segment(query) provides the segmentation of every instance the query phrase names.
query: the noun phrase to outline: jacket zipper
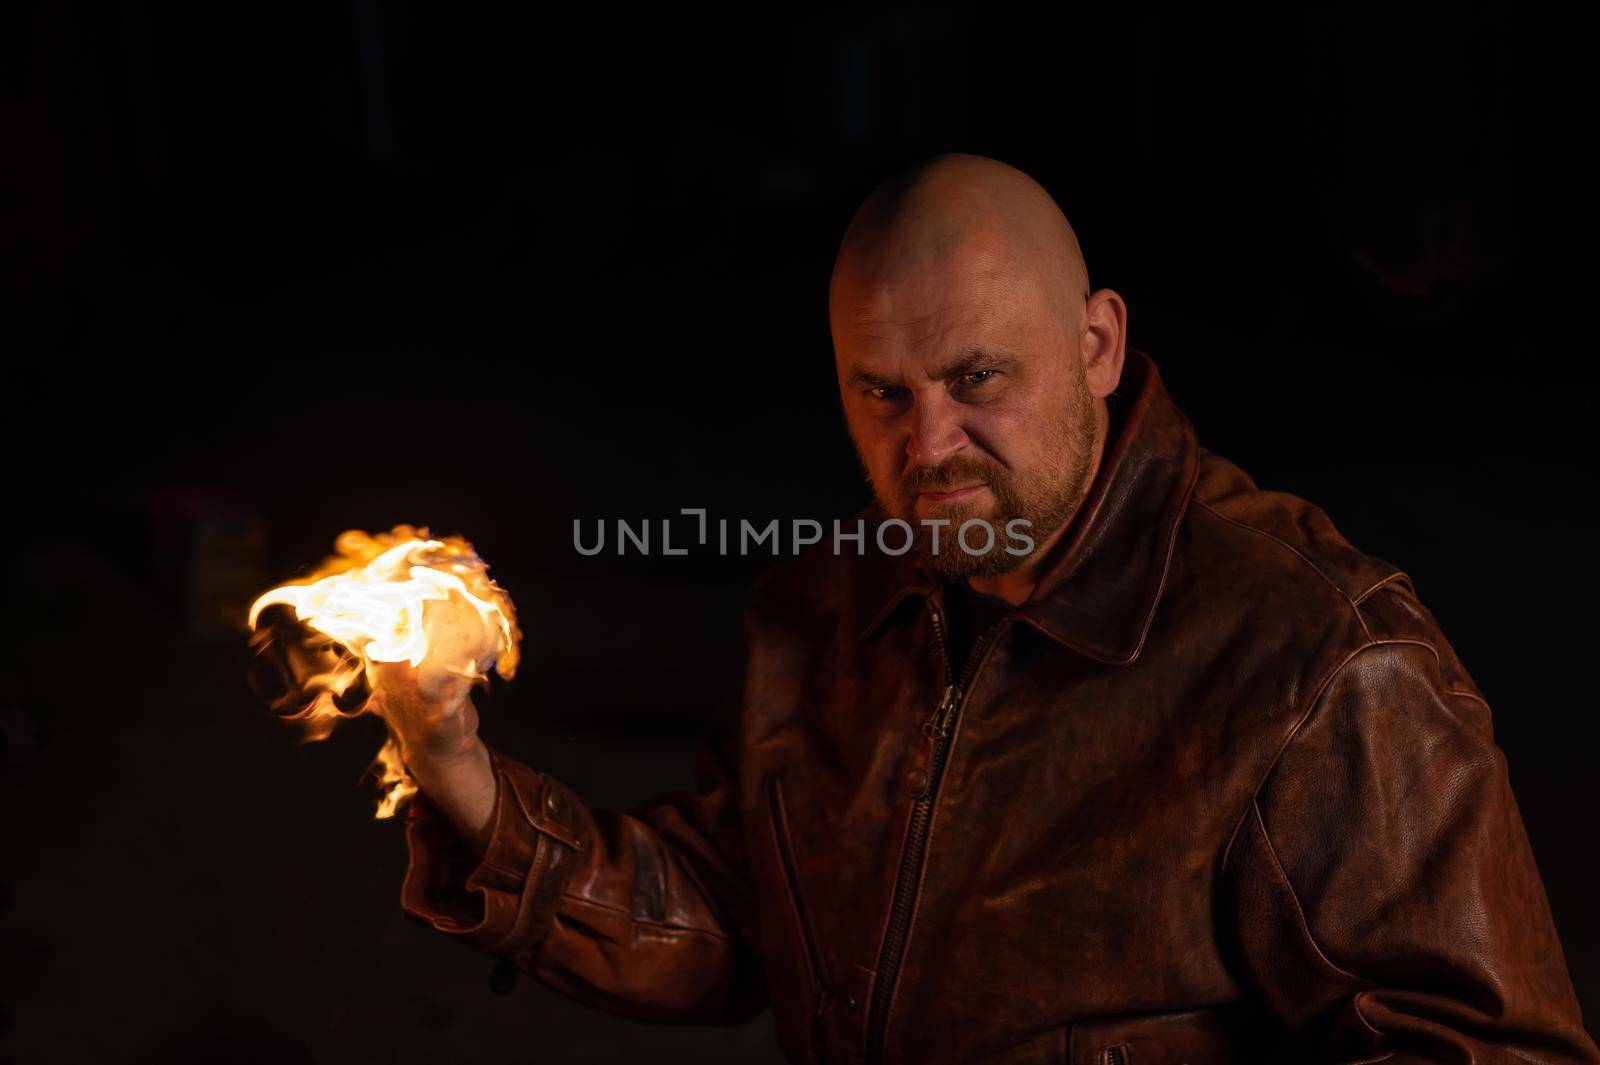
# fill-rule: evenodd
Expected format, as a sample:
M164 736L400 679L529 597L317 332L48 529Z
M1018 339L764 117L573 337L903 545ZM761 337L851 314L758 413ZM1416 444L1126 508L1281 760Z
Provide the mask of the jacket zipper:
M965 696L990 640L1006 624L1002 622L979 638L969 652L960 679L946 686L932 715L921 728L933 743L926 786L914 805L891 905L889 923L881 950L869 1014L867 1041L868 1061L881 1063L885 1049L887 1014L904 953L917 884L924 863L934 800L947 760L951 735ZM931 614L935 640L944 659L947 679L955 675L941 614L935 606Z
M826 1008L833 995L833 989L828 979L800 889L799 878L787 831L788 820L779 777L775 775L769 782L769 805L780 858L799 922L811 976L814 1000L812 1013L813 1057L820 1064L826 1056L825 1025Z

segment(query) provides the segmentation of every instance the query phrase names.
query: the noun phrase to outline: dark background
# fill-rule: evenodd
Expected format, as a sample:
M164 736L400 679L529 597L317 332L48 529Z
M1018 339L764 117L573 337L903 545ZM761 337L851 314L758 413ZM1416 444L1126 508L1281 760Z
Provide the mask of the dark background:
M5 1061L472 1061L776 1060L765 1019L737 1031L644 1027L585 1011L524 980L506 997L489 993L490 962L401 917L396 900L404 855L397 824L374 822L360 775L378 740L359 726L305 748L249 694L237 610L256 593L319 560L340 530L415 522L473 538L524 615L526 668L480 703L490 741L558 775L599 804L631 804L687 782L694 739L732 705L739 677L738 610L760 559L579 557L570 544L573 518L664 518L686 505L750 519L847 516L866 496L838 415L824 307L830 258L856 203L886 172L938 150L987 153L1025 168L1054 193L1078 228L1093 278L1129 300L1133 344L1150 352L1205 443L1272 487L1316 500L1357 545L1406 569L1488 697L1586 1013L1600 1016L1600 924L1594 913L1591 420L1583 317L1591 278L1579 35L1524 11L1417 4L1230 14L1057 8L1051 18L997 4L637 14L603 5L471 9L383 0L305 6L123 3L28 5L5 15L8 495L21 556L12 665L3 693L3 925Z

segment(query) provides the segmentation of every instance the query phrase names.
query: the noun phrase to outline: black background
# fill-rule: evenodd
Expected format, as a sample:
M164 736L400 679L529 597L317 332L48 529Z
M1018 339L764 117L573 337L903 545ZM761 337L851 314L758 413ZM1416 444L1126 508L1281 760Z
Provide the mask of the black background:
M471 1061L776 1060L765 1018L739 1031L647 1028L585 1011L524 980L506 997L488 992L489 962L400 917L398 826L373 823L360 776L377 738L358 726L306 748L246 690L244 641L224 612L320 558L340 530L413 522L472 537L517 602L527 631L525 669L481 700L486 737L606 804L632 804L687 782L693 741L736 697L740 601L761 559L578 556L572 520L665 518L686 505L753 520L847 516L866 496L838 412L825 316L827 271L850 212L879 177L934 151L978 151L1022 166L1053 192L1077 227L1095 283L1125 295L1133 344L1150 353L1205 443L1272 487L1317 501L1357 546L1406 568L1488 698L1586 1014L1600 1014L1600 923L1594 915L1591 444L1585 317L1591 276L1579 35L1525 11L1418 4L1249 13L1011 9L998 4L642 14L600 5L471 9L383 0L307 6L123 3L27 6L7 14L5 271L11 532L22 553L10 684L4 685L4 1041L15 1061Z

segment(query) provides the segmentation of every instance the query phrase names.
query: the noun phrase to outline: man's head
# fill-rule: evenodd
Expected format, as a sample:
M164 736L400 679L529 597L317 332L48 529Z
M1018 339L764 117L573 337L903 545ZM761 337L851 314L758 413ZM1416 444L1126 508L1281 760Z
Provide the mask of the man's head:
M933 562L946 575L987 577L1005 573L1030 560L1004 551L1007 522L1020 518L1032 523L1027 533L1041 550L1077 508L1092 478L1106 433L1105 397L1117 386L1123 361L1126 314L1122 299L1108 289L1090 294L1086 269L1073 231L1052 198L1025 173L977 155L939 156L881 184L858 210L841 244L830 284L830 320L845 419L873 489L884 510L917 528L923 551L930 549L928 519L947 518ZM952 534L965 520L983 518L995 528L995 548L982 556L956 549Z

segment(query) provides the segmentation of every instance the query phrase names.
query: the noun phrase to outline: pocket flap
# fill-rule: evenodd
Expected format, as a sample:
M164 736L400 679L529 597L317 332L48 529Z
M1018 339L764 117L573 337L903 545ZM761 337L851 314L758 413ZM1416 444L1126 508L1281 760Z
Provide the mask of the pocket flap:
M1068 1062L1072 1065L1230 1065L1237 1062L1258 1060L1269 1024L1258 1008L1246 1003L1226 1006L1173 1012L1133 1014L1093 1018L1074 1023L1070 1029Z

